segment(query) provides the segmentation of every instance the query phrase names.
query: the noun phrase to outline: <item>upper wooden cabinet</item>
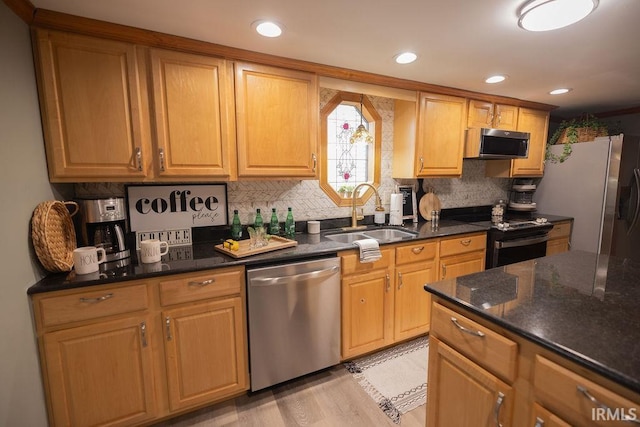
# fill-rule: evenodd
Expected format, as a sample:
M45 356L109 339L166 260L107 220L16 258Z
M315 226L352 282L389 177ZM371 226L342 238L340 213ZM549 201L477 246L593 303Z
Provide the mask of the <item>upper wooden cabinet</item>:
M157 177L163 179L204 179L211 178L236 179L235 121L233 96L233 73L232 64L223 59L164 50L152 49L150 53L152 85L152 103L155 126L154 164Z
M43 126L50 180L54 182L73 182L102 179L112 181L143 180L149 173L150 160L143 155L150 149L148 130L148 113L146 109L146 89L140 76L144 74L144 62L137 48L132 44L44 30L35 30L36 62Z
M470 99L469 106L467 126L470 128L492 128L508 130L515 130L517 126L518 116L518 107L510 105L500 104L495 104L490 102Z
M318 167L317 161L319 134L319 91L317 74L239 62L235 66L235 82L237 129L238 177L285 177L316 178Z
M530 139L529 152L528 158L524 159L504 160L493 160L487 161L486 170L486 176L499 177L539 177L543 176L544 170L544 165L549 118L549 112L525 108L519 108L517 132L518 131L531 133Z
M456 177L461 176L467 117L467 102L466 98L420 92L418 101L417 112L415 103L406 101L395 101L394 132L399 132L394 137L394 148L393 177L407 179L425 177Z

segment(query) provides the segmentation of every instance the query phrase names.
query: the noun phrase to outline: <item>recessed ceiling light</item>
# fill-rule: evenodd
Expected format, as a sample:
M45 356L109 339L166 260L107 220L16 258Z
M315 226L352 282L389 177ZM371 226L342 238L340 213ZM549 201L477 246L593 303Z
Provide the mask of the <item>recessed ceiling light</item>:
M558 88L560 89L556 89L549 92L549 94L554 95L564 94L569 92L573 89L569 88Z
M283 32L282 25L276 23L272 21L261 20L259 21L255 21L252 25L259 34L263 36L272 38L280 36Z
M396 55L395 59L396 63L401 64L406 64L414 62L417 58L416 54L412 52L404 52L397 55Z
M493 84L503 82L505 79L506 81L507 76L503 75L495 75L490 77L489 77L486 79L485 80L486 83Z
M521 28L531 31L545 31L552 30L568 26L583 19L596 9L600 0L529 0L520 10L518 24Z

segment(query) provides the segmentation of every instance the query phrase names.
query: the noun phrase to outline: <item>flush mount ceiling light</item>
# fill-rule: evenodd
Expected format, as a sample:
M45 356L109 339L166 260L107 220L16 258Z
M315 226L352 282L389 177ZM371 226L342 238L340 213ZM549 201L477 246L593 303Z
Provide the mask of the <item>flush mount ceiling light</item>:
M556 89L549 92L549 94L554 95L558 95L567 93L571 91L573 89L569 88L558 88L560 89Z
M493 84L503 82L505 79L506 81L507 76L503 75L495 75L490 77L489 77L486 79L485 80L486 83Z
M280 36L283 32L282 25L276 23L272 21L260 20L252 23L252 27L261 35L265 37L275 38Z
M529 0L520 10L518 24L521 28L531 31L548 31L568 26L581 20L590 14L599 5L599 0Z
M408 64L413 62L417 59L417 55L415 53L411 52L404 52L395 56L395 59L396 63L401 64Z
M350 138L350 144L363 143L373 143L374 141L373 137L372 137L363 124L363 94L361 94L360 107L360 124L356 130Z

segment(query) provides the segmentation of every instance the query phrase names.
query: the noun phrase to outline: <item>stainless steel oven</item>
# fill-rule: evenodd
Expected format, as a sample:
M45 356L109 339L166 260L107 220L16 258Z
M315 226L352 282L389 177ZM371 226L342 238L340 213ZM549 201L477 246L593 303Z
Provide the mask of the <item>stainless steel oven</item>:
M520 223L515 223L506 229L500 229L496 227L492 227L488 233L488 241L486 267L487 269L545 256L549 231L553 226L548 223L540 224L533 221L528 221Z

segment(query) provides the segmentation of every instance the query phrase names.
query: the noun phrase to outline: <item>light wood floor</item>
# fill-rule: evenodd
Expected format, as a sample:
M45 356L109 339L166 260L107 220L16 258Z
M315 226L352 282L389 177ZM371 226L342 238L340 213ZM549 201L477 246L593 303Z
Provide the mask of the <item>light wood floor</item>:
M386 416L346 370L342 364L271 388L246 395L156 425L157 427L224 426L325 426L329 427L344 426L362 426L371 427L397 426ZM424 427L426 418L426 406L423 405L401 416L401 427Z

